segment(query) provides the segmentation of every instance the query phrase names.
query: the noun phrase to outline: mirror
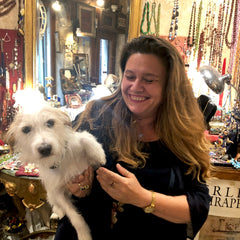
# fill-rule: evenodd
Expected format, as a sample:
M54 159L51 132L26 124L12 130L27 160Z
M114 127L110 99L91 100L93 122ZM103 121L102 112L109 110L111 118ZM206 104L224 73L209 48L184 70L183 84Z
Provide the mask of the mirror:
M52 7L53 1L47 0L38 0L36 1L26 0L26 10L29 14L26 26L28 29L26 33L26 39L25 52L29 83L34 88L40 87L45 90L45 94L48 99L60 99L62 105L67 104L66 95L73 94L78 94L81 98L87 95L82 91L90 91L98 85L103 84L110 73L119 77L119 51L126 42L128 37L128 26L130 6L130 1L126 0L114 1L114 8L112 8L113 1L105 0L104 7L98 7L96 1L76 0L60 0L61 11L55 11ZM83 16L91 14L91 20ZM89 30L92 34L85 34ZM28 43L31 42L31 47Z

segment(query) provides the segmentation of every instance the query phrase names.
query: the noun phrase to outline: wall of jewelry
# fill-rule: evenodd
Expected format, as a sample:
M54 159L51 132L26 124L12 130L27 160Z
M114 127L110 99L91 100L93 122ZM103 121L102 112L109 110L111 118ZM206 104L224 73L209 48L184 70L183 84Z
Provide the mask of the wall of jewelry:
M142 13L139 20L140 25L139 34L150 34L163 37L172 42L181 53L185 62L189 78L192 82L195 95L206 94L210 96L216 104L227 104L230 109L234 98L236 97L233 91L226 87L224 94L220 95L215 94L210 90L202 79L199 73L200 66L209 65L216 69L222 74L229 73L233 75L232 82L236 88L239 88L238 75L239 77L239 52L238 41L240 14L240 0L172 0L162 1L148 0L141 1L142 7ZM230 100L230 92L234 95Z
M23 46L24 42L23 35L20 34L18 30L12 30L0 29L0 132L6 131L10 123L13 119L14 115L13 107L14 101L14 93L18 90L23 89L23 83L24 79L23 74L24 61L23 56Z

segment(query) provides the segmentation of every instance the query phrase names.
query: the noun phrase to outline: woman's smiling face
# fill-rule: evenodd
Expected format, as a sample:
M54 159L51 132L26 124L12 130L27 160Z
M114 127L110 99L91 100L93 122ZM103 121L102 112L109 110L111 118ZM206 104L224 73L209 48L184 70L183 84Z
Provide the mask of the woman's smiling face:
M164 65L163 65L158 57L152 54L148 54L134 53L129 58L126 64L125 70L123 76L121 87L123 98L130 111L131 111L136 118L155 118L157 110L162 100L163 89L166 79L166 70Z

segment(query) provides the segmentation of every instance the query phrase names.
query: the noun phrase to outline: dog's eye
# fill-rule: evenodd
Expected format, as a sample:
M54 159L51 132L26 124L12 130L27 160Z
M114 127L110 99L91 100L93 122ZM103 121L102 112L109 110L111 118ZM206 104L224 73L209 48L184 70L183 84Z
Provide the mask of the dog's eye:
M31 131L31 127L30 126L26 126L22 128L22 132L26 134L27 134Z
M49 120L46 122L46 126L49 128L52 128L54 125L55 124L54 120Z

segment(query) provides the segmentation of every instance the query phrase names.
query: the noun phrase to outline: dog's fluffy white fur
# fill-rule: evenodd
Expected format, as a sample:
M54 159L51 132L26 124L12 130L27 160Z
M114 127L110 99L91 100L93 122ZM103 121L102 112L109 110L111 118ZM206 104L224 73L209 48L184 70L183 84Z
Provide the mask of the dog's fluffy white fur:
M19 112L10 126L7 136L9 142L13 141L15 152L19 152L21 161L27 163L35 163L38 167L40 172L40 176L46 189L49 203L53 206L55 212L60 216L67 215L78 234L78 239L85 240L92 240L89 228L82 216L77 211L71 202L69 193L65 186L72 178L82 173L90 165L96 168L105 164L105 154L101 145L97 141L94 136L87 132L75 132L71 127L71 123L68 115L58 109L46 106L33 113L29 113Z

